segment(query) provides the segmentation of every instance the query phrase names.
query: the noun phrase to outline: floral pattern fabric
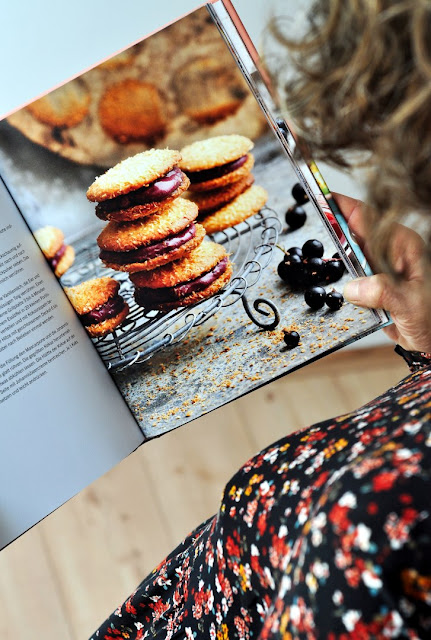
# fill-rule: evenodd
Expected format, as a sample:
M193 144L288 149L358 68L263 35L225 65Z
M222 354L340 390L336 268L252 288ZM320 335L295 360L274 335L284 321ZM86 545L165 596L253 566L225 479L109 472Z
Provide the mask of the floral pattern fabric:
M240 469L226 486L219 512L197 529L143 581L136 590L93 635L93 640L131 639L238 640L359 640L397 638L423 640L431 637L431 366L409 376L384 394L358 410L299 431L264 449Z

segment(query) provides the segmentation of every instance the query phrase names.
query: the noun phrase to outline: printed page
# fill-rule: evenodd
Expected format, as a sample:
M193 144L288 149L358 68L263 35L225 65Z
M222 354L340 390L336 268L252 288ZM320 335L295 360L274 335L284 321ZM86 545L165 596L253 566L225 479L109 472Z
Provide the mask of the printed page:
M3 547L113 466L137 447L144 440L132 416L60 287L4 185L0 181L0 426L0 548Z
M375 311L359 309L341 300L342 286L361 269L330 209L325 212L315 196L317 182L308 168L312 188L288 155L282 134L275 132L206 8L201 8L0 122L0 170L49 261L147 439L161 435L381 327L383 318Z

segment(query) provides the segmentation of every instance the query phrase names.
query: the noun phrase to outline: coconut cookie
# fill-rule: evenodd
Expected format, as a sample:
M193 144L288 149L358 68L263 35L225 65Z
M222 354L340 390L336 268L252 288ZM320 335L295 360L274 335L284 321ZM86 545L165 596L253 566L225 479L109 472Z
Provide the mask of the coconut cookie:
M113 331L122 324L129 312L129 306L119 294L119 283L112 278L107 277L103 277L86 281L73 287L64 289L71 303L75 309L88 332L93 337L101 337Z
M90 94L88 89L84 82L78 79L73 83L69 83L53 91L47 95L26 106L25 110L30 113L39 122L54 128L69 128L74 127L80 123L86 116L88 112L90 103Z
M231 184L247 176L250 172L254 165L254 158L249 152L254 146L252 141L244 136L232 134L210 138L193 143L183 148L181 152L182 159L179 166L187 175L191 183L190 190L196 192L214 190Z
M99 105L99 119L101 125L108 135L120 143L125 144L130 142L141 141L148 144L153 144L165 135L168 121L164 113L164 100L157 87L149 83L141 82L135 79L128 78L120 82L109 86L101 97Z
M141 220L121 223L112 221L103 229L97 241L101 250L100 257L106 266L115 270L130 272L153 269L167 263L178 259L201 243L205 235L205 231L201 225L195 223L198 213L197 205L185 199L178 198L161 211Z
M242 193L229 203L214 212L201 218L200 222L208 234L212 234L238 224L259 212L266 203L269 194L261 186L253 185Z
M119 163L97 178L89 188L87 192L87 197L90 201L97 202L96 215L103 220L113 220L119 222L135 220L148 216L165 207L186 190L190 184L187 177L178 166L181 156L178 151L167 149L152 149L128 158Z
M199 218L215 211L230 202L253 184L255 179L253 175L250 174L245 177L228 186L209 191L196 193L192 192L187 192L187 198L198 205L199 211Z
M184 258L154 270L132 274L130 277L135 287L135 299L137 304L146 308L166 311L180 307L189 306L209 298L217 293L228 283L232 276L232 265L224 248L220 245L206 240Z
M55 275L59 278L72 266L75 258L75 252L73 247L64 243L64 233L59 229L52 226L45 226L35 231L34 236L46 258L54 271Z

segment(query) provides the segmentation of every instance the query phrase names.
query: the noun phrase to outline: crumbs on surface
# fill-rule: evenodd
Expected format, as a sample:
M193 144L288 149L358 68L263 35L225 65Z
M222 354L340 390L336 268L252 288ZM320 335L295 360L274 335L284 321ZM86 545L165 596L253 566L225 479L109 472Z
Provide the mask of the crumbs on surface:
M353 330L361 324L366 324L367 320L360 317L364 310L355 311L357 324L349 324L356 320L351 317L335 316L332 312L309 313L293 303L277 328L271 331L262 331L249 319L238 314L223 316L223 309L217 313L217 322L208 326L203 324L178 344L155 356L154 360L148 361L131 386L129 381L126 386L136 415L142 424L150 425L160 432L167 431L184 422L197 417L233 398L239 390L249 391L258 386L259 382L270 376L272 371L282 372L296 367L322 350L334 348L336 342L345 340L340 334ZM286 350L283 339L284 332L297 331L302 338L294 352ZM290 323L290 312L298 319ZM140 391L142 395L135 403L137 395Z

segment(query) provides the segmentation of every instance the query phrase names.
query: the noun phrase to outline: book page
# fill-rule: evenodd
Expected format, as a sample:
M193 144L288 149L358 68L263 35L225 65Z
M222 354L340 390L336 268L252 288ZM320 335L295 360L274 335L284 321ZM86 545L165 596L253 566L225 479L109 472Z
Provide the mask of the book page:
M58 277L147 439L161 435L379 328L383 321L376 311L359 309L339 299L344 283L358 274L355 257L331 210L324 211L315 194L288 154L282 139L274 130L206 8L201 8L107 61L0 123L0 170L36 236L41 234L46 254L57 272L58 261L45 242L46 229L56 228L65 240L57 246L65 265ZM200 162L185 160L192 145L198 145ZM317 301L305 293L318 286ZM160 169L155 172L153 158L160 160ZM64 259L71 246L74 259Z
M143 440L132 416L60 287L4 185L0 182L0 456L0 549L59 506L134 450Z

